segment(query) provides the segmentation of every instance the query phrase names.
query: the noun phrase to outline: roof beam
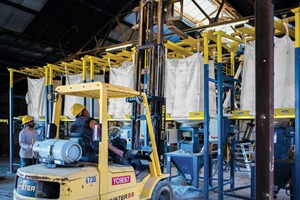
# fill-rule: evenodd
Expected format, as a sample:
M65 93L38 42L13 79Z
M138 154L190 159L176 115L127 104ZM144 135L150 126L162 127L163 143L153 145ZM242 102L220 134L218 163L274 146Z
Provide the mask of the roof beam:
M106 25L105 25L97 31L97 33L95 34L89 39L85 42L77 53L82 51L96 36L96 39L98 35L99 37L99 35L110 23L110 21L108 21ZM123 7L124 8L120 10L116 15L117 16L118 16L131 5L134 4L135 0L129 0L128 2L127 0L127 5Z
M192 1L195 5L203 14L204 16L205 14L205 17L210 21L208 22L213 23L213 21L210 17L199 5L195 0L192 0Z
M231 17L235 19L241 18L242 16L233 8L232 7L228 2L225 2L224 9L223 7L224 11L225 12ZM212 0L216 5L220 5L221 3L220 4L219 0Z
M120 29L123 36L126 42L128 42L128 39L127 39L123 29L122 28L122 27L117 17L115 17L117 23L119 28Z
M218 22L219 16L222 10L223 10L224 5L226 1L227 0L222 0L221 4L220 5L217 13L215 18L214 22Z

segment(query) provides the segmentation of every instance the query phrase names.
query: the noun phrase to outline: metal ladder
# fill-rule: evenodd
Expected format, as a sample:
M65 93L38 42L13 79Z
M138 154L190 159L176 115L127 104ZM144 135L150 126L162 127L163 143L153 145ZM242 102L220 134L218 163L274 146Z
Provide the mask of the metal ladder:
M247 171L251 171L250 165L251 161L255 158L255 155L251 141L246 143L236 143L235 150L235 154L237 159L241 160L242 159L244 163L244 165L247 169Z

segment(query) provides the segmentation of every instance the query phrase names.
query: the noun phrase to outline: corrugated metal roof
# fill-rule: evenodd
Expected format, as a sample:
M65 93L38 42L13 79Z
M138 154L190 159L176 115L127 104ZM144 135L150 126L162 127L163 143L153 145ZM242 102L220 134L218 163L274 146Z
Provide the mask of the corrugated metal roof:
M1 3L0 4L0 12L2 16L0 19L0 27L1 27L8 30L13 31L20 33L22 33L25 29L28 26L35 16L35 15L32 14L28 12L24 11L12 6ZM40 11L47 1L48 0L25 0L27 1L21 0L10 0L10 2L12 2L21 6L31 9L35 11Z
M49 0L9 0L9 1L19 4L23 6L31 9L36 11L40 11L46 3Z
M0 27L4 28L8 30L13 31L20 33L22 33L32 20L34 17L34 15L28 13L5 4L0 3L0 12L2 16L0 19Z

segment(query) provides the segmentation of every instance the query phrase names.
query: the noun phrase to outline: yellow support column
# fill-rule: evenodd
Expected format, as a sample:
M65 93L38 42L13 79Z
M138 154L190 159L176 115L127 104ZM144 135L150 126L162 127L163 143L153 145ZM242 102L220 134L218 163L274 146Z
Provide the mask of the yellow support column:
M90 56L89 55L90 67L90 82L93 82L94 80L94 61L92 57Z

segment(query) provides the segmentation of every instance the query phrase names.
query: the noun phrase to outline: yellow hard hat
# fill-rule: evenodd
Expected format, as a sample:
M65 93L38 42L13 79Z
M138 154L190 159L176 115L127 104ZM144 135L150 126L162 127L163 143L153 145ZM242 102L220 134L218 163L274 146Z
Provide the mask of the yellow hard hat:
M34 120L34 118L28 115L24 115L22 119L22 125L23 125L33 120Z
M81 105L83 104L75 103L71 108L71 112L73 116L76 116L85 109L85 106Z

